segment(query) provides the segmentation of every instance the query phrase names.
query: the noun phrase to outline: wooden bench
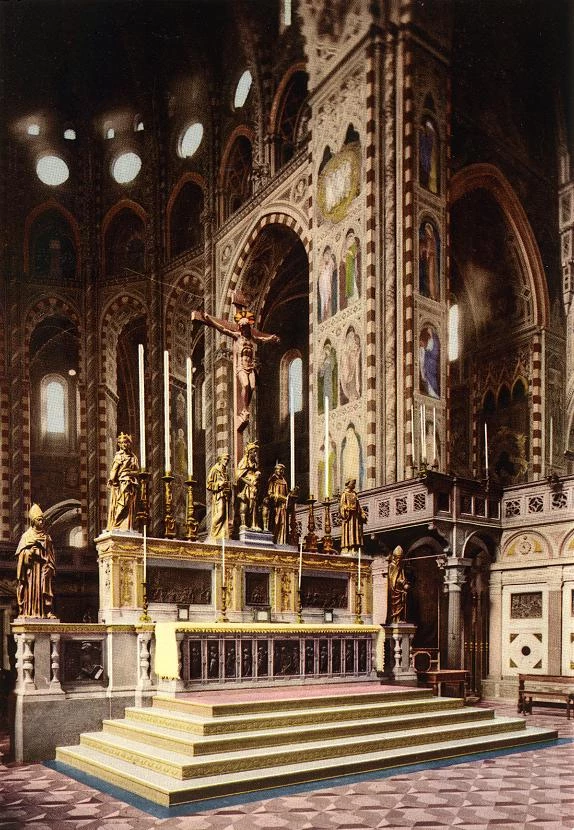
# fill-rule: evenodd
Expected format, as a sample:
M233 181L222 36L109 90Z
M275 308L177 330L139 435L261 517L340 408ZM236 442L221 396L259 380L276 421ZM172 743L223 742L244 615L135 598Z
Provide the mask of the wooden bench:
M519 674L518 707L518 713L532 714L532 707L534 702L542 705L556 701L565 701L567 718L570 719L571 706L574 702L574 677L533 674Z

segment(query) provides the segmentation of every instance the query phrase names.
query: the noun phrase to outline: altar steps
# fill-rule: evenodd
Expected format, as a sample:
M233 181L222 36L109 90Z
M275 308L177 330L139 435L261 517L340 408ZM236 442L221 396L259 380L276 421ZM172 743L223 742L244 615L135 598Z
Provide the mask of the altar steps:
M187 699L155 697L153 707L145 709L129 708L123 720L105 721L103 732L82 734L79 746L58 748L56 761L166 807L222 796L362 772L552 740L557 734L549 730L526 728L524 718L496 717L492 710L464 707L459 699L433 697L425 690L405 690L371 695L336 694L320 699L261 700L206 704Z

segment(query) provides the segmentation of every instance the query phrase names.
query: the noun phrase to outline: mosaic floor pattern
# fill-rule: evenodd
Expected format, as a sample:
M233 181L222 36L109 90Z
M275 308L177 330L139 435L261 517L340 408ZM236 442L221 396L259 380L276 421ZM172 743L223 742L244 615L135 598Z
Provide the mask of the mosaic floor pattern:
M554 746L458 762L444 762L408 770L374 773L355 778L314 784L196 805L191 814L171 817L150 814L107 793L102 792L40 764L20 765L0 764L0 830L146 830L160 827L169 830L353 830L372 828L418 828L460 828L464 830L505 830L574 828L574 722L566 719L564 712L542 709L528 718L529 724L557 728L562 742ZM500 715L515 715L515 705L490 702Z

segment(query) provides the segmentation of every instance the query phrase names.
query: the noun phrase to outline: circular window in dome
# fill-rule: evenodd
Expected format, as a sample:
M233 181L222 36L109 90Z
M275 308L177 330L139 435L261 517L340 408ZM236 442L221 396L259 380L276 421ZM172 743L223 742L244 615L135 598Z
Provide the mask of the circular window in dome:
M202 123L194 123L185 129L180 139L178 149L178 153L181 158L189 158L194 155L201 143L203 137L204 129Z
M244 106L250 91L253 79L250 70L245 70L240 78L236 88L234 100L234 107L238 109Z
M111 169L112 175L116 182L123 184L128 183L134 180L140 172L142 164L141 158L135 153L131 152L127 152L118 156L114 161Z
M69 177L69 168L65 161L60 157L51 155L46 155L39 159L36 165L36 172L40 180L45 184L53 186L57 186L63 184Z

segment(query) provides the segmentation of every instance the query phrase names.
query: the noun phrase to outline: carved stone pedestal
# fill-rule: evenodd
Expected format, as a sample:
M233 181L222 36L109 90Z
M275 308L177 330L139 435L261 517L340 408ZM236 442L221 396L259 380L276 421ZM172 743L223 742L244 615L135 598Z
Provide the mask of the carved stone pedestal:
M239 532L239 541L247 546L262 547L273 547L273 534L269 531L262 531L254 530L244 527L240 527Z
M411 656L411 645L416 629L415 625L408 623L394 623L384 626L385 636L385 641L388 645L388 652L384 676L396 683L401 683L406 685L417 684L417 675L412 665Z

